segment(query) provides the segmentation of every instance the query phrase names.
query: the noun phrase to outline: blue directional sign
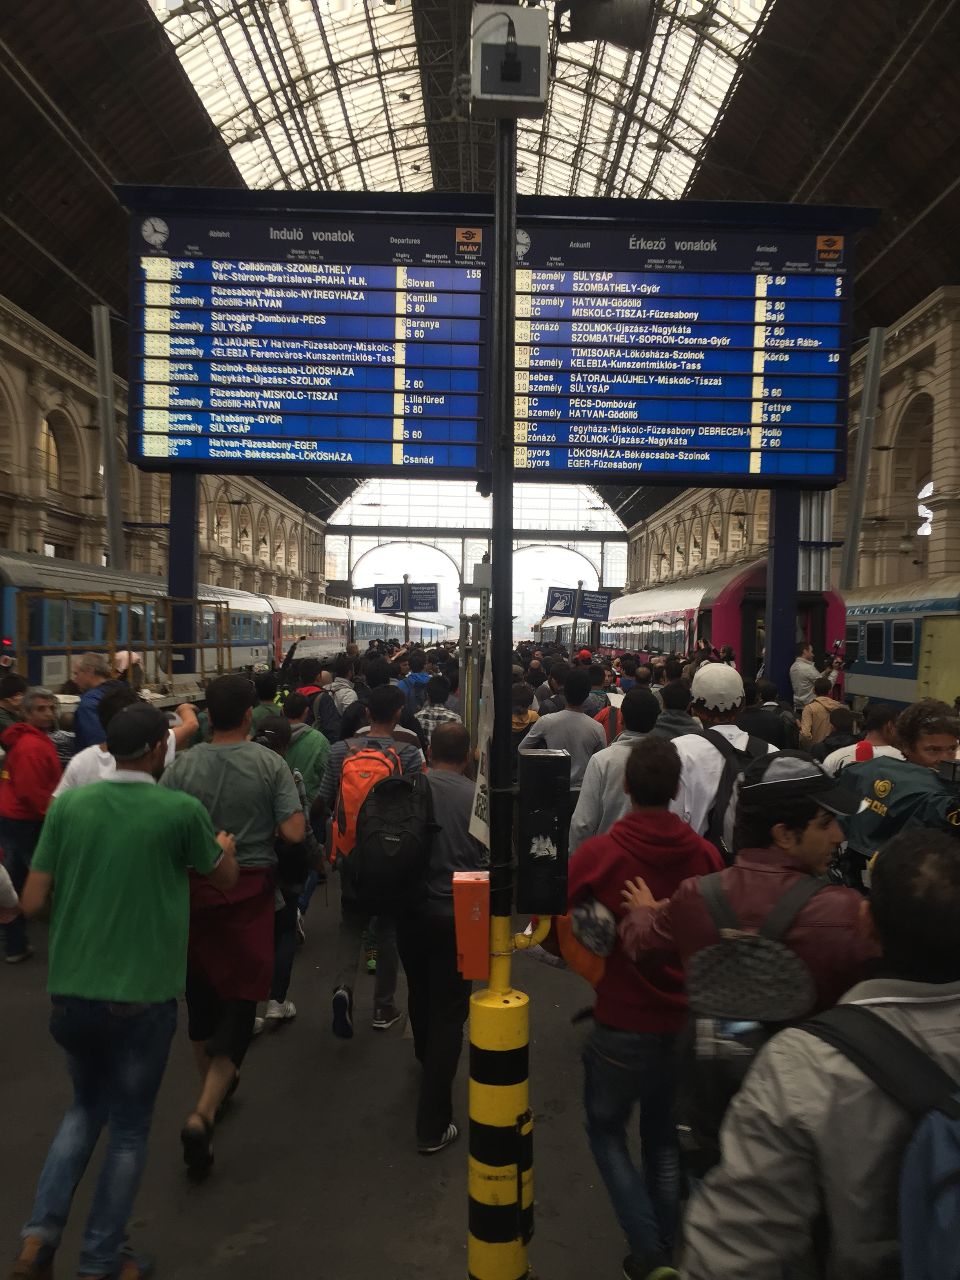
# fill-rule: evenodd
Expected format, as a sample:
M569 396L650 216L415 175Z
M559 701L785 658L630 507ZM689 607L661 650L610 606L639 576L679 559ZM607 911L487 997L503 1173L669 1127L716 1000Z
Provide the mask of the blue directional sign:
M568 617L574 617L577 588L561 588L551 587L548 591L547 604L545 612L547 616Z
M375 585L374 590L374 612L397 613L403 613L403 584L391 584L387 585Z
M609 593L598 591L583 591L581 595L580 610L580 617L593 621L607 621L613 596Z
M407 587L407 610L412 613L435 613L439 611L438 588L438 583L410 583Z

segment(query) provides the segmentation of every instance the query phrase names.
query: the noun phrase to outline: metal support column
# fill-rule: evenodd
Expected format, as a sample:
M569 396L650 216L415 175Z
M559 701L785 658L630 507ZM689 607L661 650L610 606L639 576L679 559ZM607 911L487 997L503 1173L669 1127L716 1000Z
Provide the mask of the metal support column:
M511 744L513 556L514 340L516 239L516 121L501 119L496 122L496 192L492 371L493 399L492 525L492 655L495 716L490 757L490 819L491 957L489 987L472 995L470 1019L470 1128L468 1270L471 1280L521 1280L528 1275L527 1246L533 1232L532 1117L528 1104L529 1000L511 986L513 880L513 810Z
M795 658L799 558L801 490L795 488L770 490L769 544L766 593L765 637L765 656L764 667L766 678L775 683L782 698L792 699L789 669Z
M582 608L583 590L583 580L578 580L574 606L571 635L570 658L573 659L576 655L579 649L578 636L577 637L579 619Z
M119 481L109 309L104 305L97 304L92 307L93 332L97 377L98 417L99 421L109 564L111 569L123 571L127 568L123 532L122 493Z
M175 469L170 476L170 517L168 579L168 596L172 599L191 603L172 604L172 638L174 646L173 674L193 674L197 669L197 614L198 540L197 535L199 478L194 472Z
M409 597L409 574L403 574L402 598L402 603L404 619L404 645L409 647L410 638Z

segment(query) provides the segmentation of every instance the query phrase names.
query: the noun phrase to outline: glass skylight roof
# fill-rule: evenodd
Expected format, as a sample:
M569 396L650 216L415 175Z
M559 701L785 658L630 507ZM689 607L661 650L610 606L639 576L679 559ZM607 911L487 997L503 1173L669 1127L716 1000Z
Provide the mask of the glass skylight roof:
M391 526L402 525L414 528L447 527L451 528L488 527L491 519L491 500L477 493L476 486L467 482L418 480L387 478L366 480L330 517L329 532L335 534L337 525ZM579 530L585 533L623 532L624 526L594 489L586 485L516 483L514 487L514 525L518 535L525 529L550 529Z
M241 175L251 187L332 190L430 190L434 186L421 79L421 55L428 56L434 78L440 62L448 64L451 99L434 106L449 121L456 80L466 69L467 48L418 50L410 0L150 0L184 68L231 151ZM547 115L541 120L521 121L518 132L518 189L526 194L679 198L687 191L748 55L775 0L659 0L655 35L645 54L627 52L608 44L553 44L555 67ZM461 186L469 190L469 148L461 148ZM490 124L470 126L488 138Z

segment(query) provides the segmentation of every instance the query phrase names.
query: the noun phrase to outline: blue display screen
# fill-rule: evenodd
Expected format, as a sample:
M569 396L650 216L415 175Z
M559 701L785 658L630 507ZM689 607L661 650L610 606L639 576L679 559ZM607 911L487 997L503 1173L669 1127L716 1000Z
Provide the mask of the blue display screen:
M726 230L695 237L688 231L643 233L623 227L543 226L521 222L518 243L514 457L518 474L551 478L588 471L594 481L616 481L621 475L703 483L712 475L728 485L734 476L781 483L786 477L824 485L844 476L850 280L843 236Z
M134 360L130 409L131 457L150 465L187 465L256 470L320 469L361 474L420 467L473 476L488 466L488 335L489 293L483 228L462 223L335 222L270 218L171 218L147 215L134 221Z
M130 458L147 466L263 471L316 469L362 475L428 468L437 473L475 477L491 467L492 230L484 218L245 214L173 215L145 212L132 220L132 363L130 386ZM726 229L653 231L617 223L568 222L540 217L518 223L514 395L514 459L518 479L582 479L611 484L623 476L666 483L804 482L825 487L844 477L851 276L848 245L834 232Z

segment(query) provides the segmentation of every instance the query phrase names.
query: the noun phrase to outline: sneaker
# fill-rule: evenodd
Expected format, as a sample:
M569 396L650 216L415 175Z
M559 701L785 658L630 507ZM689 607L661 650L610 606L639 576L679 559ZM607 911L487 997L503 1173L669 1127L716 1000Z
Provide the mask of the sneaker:
M304 945L306 938L304 918L302 911L298 908L296 930L297 938L297 945Z
M283 1021L295 1019L297 1013L296 1007L292 1001L279 1002L270 998L267 1004L265 1015L265 1021Z
M628 1255L623 1261L623 1272L624 1280L680 1280L680 1272L668 1265L655 1266L651 1271L647 1263L642 1262L632 1255Z
M9 1274L9 1280L53 1280L53 1272L54 1248L35 1236L27 1236L22 1239L20 1252Z
M372 1024L373 1029L384 1030L388 1029L401 1019L402 1014L395 1006L383 1006L376 1008Z
M377 971L377 952L376 948L370 948L365 952L366 968L367 975L375 976Z
M332 1004L333 1014L332 1031L337 1036L345 1039L353 1037L353 1023L352 1016L353 1004L352 993L349 987L341 986L334 990Z
M260 1035L263 1032L265 1024L265 1017L259 1016L255 1016L252 1035L255 1037Z
M32 957L34 953L34 948L28 944L22 952L15 955L9 955L5 957L5 962L12 965L21 963Z
M447 1127L442 1136L436 1142L424 1144L418 1144L418 1150L420 1154L434 1154L439 1152L456 1141L459 1135L459 1130L455 1123L451 1122Z
M120 1268L109 1277L104 1277L103 1280L144 1280L153 1275L155 1268L155 1261L150 1255L135 1255L131 1252L125 1252L121 1259Z

